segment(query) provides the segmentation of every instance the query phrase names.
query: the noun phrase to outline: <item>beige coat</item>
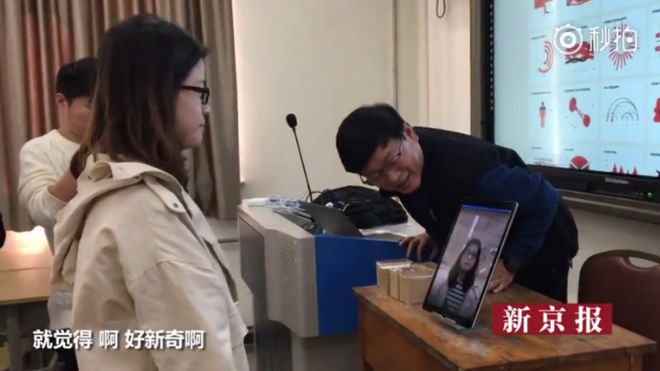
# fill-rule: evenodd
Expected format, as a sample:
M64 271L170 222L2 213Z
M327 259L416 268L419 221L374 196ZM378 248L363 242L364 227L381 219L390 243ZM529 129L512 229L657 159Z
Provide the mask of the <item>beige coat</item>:
M249 370L242 340L247 331L234 302L235 288L224 254L203 215L194 202L171 175L148 165L132 162L112 162L105 156L99 156L95 162L90 155L85 169L78 181L78 194L57 216L55 231L56 254L54 260L52 284L61 290L73 290L73 330L92 330L94 345L91 350L78 349L76 353L81 370L197 370ZM126 350L125 330L201 330L205 332L204 350ZM99 335L100 330L119 330L120 343L117 350L101 349Z

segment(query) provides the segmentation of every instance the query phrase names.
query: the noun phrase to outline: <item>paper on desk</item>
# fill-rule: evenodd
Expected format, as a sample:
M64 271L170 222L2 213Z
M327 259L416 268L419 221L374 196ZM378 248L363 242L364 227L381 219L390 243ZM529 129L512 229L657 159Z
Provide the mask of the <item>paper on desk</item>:
M398 241L403 239L407 237L405 234L401 233L393 232L386 230L380 229L375 230L368 230L370 231L361 230L362 234L366 237L377 239L391 240Z

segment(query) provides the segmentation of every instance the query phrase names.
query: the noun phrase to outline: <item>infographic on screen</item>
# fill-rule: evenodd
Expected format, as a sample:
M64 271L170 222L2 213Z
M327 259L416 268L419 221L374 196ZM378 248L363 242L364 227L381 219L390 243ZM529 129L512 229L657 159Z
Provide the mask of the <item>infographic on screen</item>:
M655 177L660 176L660 0L494 0L495 143L515 149L528 164L625 175Z

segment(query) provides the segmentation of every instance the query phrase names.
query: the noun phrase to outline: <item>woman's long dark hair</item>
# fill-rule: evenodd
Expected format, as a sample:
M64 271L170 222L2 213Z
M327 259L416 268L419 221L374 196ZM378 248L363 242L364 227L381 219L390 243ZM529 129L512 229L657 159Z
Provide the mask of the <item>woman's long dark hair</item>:
M477 269L479 265L479 263L481 252L481 243L479 239L473 238L468 240L464 246L455 263L451 269L448 276L448 288L454 287L458 278L459 271L461 270L460 263L464 255L467 251L469 247L473 245L477 246L478 250L477 256L475 262L473 266L469 271L465 273L462 284L463 292L466 292L473 286Z
M195 65L206 56L207 50L180 27L149 14L141 14L128 19L110 28L105 35L98 52L98 76L93 100L92 117L84 140L71 165L72 174L77 177L84 168L84 160L91 154L106 153L115 161L126 160L142 162L168 172L178 179L182 185L187 182L181 145L176 130L176 99L180 86Z

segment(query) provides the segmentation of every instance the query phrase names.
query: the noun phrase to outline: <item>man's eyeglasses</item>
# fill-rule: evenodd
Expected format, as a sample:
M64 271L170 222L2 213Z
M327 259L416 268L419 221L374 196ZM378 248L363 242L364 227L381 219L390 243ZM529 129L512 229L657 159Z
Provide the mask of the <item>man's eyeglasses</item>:
M205 86L203 87L186 85L182 85L181 84L180 89L192 91L196 92L201 94L200 98L203 105L207 105L209 100L210 92L209 88Z
M372 175L367 175L359 174L361 182L364 184L374 185L383 180L384 175L390 171L397 163L400 158L401 158L403 151L404 138L402 137L400 140L400 144L398 150L394 156L392 156L383 168Z

